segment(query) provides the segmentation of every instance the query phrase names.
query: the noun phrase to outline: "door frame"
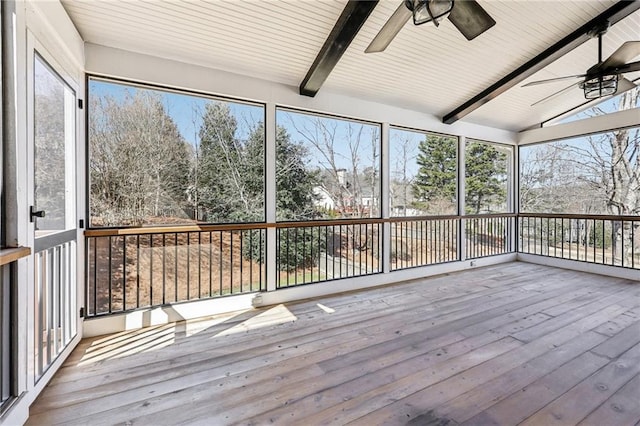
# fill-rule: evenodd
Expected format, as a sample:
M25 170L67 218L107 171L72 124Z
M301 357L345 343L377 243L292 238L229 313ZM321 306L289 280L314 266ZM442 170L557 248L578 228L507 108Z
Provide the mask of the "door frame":
M64 349L55 358L39 378L35 368L35 304L37 304L35 286L35 272L36 250L34 250L28 261L27 318L27 387L29 392L28 405L32 403L71 352L75 348L82 337L82 319L79 312L84 300L84 242L83 231L78 225L78 218L83 218L84 204L83 190L85 185L83 134L84 134L84 115L78 107L78 100L83 97L83 81L78 81L38 38L31 30L27 29L26 44L26 95L27 113L26 117L27 133L27 206L34 205L35 194L34 135L34 68L37 55L52 72L75 93L75 105L73 105L75 146L73 150L74 159L71 169L75 171L73 178L74 193L75 247L75 284L76 308L74 313L76 333ZM27 219L28 236L27 240L30 247L37 248L43 241L35 238L35 225ZM67 236L72 231L68 230L45 238L54 241L61 235Z

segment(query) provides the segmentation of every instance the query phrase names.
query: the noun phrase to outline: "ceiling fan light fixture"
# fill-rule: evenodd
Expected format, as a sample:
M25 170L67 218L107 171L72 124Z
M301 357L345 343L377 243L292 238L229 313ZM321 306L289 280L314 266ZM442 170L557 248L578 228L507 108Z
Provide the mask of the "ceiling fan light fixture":
M618 86L618 77L617 73L612 75L607 75L590 79L583 82L580 86L583 90L585 99L591 100L592 99L596 99L616 93Z
M405 0L406 7L412 12L414 25L420 25L432 21L437 27L439 24L438 20L446 16L452 10L454 2L453 0Z

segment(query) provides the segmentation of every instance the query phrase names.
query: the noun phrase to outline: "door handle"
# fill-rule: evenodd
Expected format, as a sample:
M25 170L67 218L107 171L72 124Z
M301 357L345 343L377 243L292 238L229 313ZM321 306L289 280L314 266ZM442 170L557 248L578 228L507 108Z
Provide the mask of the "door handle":
M38 217L39 218L44 218L45 216L45 211L43 210L35 210L34 206L30 206L30 222L34 222L34 218Z

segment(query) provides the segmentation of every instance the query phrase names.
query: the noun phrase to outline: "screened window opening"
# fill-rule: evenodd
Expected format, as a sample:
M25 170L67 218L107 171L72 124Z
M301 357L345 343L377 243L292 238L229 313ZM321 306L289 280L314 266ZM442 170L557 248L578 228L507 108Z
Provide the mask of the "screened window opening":
M509 193L511 178L512 148L507 146L479 141L468 140L466 144L465 157L465 214L474 214L505 213L511 211Z
M230 223L263 221L265 200L264 111L263 106L232 102L100 80L92 78L89 83L89 133L90 227L136 226L199 223Z
M277 194L277 220L339 219L344 218L380 217L380 179L381 149L380 126L356 121L277 109L277 153L276 172Z
M453 215L457 213L457 163L458 141L456 137L392 128L390 132L390 187L389 192L390 212L391 216Z

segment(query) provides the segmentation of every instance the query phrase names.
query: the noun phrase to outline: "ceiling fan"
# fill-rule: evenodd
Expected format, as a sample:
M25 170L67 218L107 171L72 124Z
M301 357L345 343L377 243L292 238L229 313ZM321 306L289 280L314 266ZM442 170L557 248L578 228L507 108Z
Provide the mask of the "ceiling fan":
M640 55L640 41L628 41L624 43L610 56L606 60L602 61L602 38L607 26L592 33L598 37L598 63L591 67L583 74L560 77L536 81L525 84L521 87L528 87L543 84L573 79L581 80L532 104L532 106L551 100L577 87L583 90L585 99L591 100L610 95L616 95L636 87L635 83L622 76L622 74L640 71L640 61L634 62L629 62Z
M374 38L366 49L365 53L381 52L385 50L409 19L413 16L415 26L432 21L437 28L441 20L447 17L460 32L470 41L496 24L493 18L474 0L419 0L404 0Z

